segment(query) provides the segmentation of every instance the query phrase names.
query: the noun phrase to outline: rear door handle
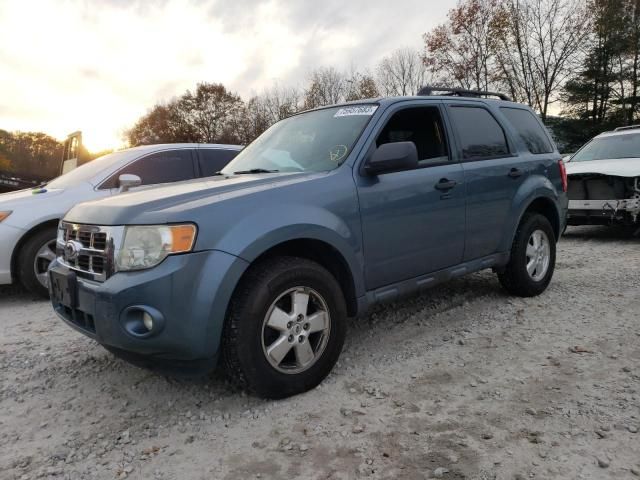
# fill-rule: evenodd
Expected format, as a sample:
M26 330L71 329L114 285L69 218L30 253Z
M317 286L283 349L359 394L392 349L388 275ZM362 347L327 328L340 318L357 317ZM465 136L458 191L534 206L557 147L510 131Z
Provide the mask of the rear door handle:
M508 174L509 177L512 178L517 178L521 176L522 176L523 172L520 170L516 168L511 168L511 169Z
M453 180L449 180L445 178L442 178L435 186L436 189L442 191L448 190L454 188L457 184L457 182Z

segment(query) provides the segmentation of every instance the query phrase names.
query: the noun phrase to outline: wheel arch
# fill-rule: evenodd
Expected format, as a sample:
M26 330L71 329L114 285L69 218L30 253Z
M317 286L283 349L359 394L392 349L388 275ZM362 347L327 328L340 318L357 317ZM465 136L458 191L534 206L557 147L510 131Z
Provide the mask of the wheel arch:
M48 228L56 227L61 219L54 218L42 222L32 227L23 234L16 244L15 248L13 250L11 258L11 275L14 280L19 280L17 270L17 263L22 249L27 241L36 234Z
M358 311L358 292L355 278L352 269L344 255L334 246L327 242L316 238L301 237L282 241L267 248L253 258L240 279L244 276L249 268L269 258L280 256L290 256L308 259L321 265L331 273L339 284L345 295L348 315L355 316Z
M524 216L529 213L538 213L544 216L549 220L554 232L556 241L558 241L560 234L560 216L555 202L547 196L539 196L529 203L520 216L518 221L518 225L520 224Z

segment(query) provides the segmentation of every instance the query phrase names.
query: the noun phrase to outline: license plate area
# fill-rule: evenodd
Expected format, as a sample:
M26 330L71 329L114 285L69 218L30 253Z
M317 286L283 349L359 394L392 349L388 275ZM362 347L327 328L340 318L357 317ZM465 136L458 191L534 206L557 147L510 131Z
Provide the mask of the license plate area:
M55 270L50 270L50 279L51 293L53 301L66 307L73 308L77 308L77 277L74 271L62 272Z

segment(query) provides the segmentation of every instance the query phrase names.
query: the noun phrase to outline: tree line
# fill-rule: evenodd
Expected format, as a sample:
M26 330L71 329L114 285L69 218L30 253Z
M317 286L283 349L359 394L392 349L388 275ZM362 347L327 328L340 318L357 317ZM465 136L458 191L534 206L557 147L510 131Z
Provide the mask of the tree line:
M46 180L58 176L63 147L62 143L47 134L39 132L10 132L0 129L0 173L10 174L36 180Z
M0 175L18 177L29 180L46 181L59 176L63 152L64 144L51 136L41 132L11 132L0 129ZM89 152L84 146L80 146L77 156L80 164L86 163L113 150Z
M562 149L575 149L590 137L606 128L636 122L640 105L638 100L640 45L640 0L461 0L448 14L445 22L425 33L419 46L400 48L378 62L373 71L340 71L330 65L311 71L304 86L284 86L277 84L246 100L219 83L204 83L167 102L157 104L125 133L125 140L131 145L165 142L209 142L247 144L276 121L303 110L344 101L381 96L413 95L425 84L502 92L536 110L555 135Z
M351 69L342 71L332 66L322 66L310 71L303 85L272 84L259 93L244 99L220 83L201 83L173 99L156 104L124 133L124 140L131 146L156 143L192 142L248 144L272 124L297 112L339 102L384 96L414 95L424 85L485 90L502 92L536 110L552 132L561 151L573 151L594 135L617 126L633 124L640 114L640 0L460 0L443 22L424 34L414 47L399 48L377 62L370 70ZM44 133L0 131L0 170L46 178L57 175L62 144Z

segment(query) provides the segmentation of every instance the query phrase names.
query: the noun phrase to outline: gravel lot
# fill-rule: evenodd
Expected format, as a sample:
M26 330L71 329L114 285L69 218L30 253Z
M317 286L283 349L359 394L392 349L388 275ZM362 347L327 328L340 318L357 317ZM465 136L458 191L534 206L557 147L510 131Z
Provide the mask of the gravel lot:
M12 287L0 290L0 479L56 478L231 479L258 478L383 478L508 479L639 478L640 469L640 240L619 229L572 228L560 243L556 274L549 290L539 298L522 299L505 296L491 272L475 274L398 303L382 307L352 323L339 365L325 382L312 392L282 401L263 401L232 390L220 374L198 380L168 378L128 365L56 320L48 304Z

